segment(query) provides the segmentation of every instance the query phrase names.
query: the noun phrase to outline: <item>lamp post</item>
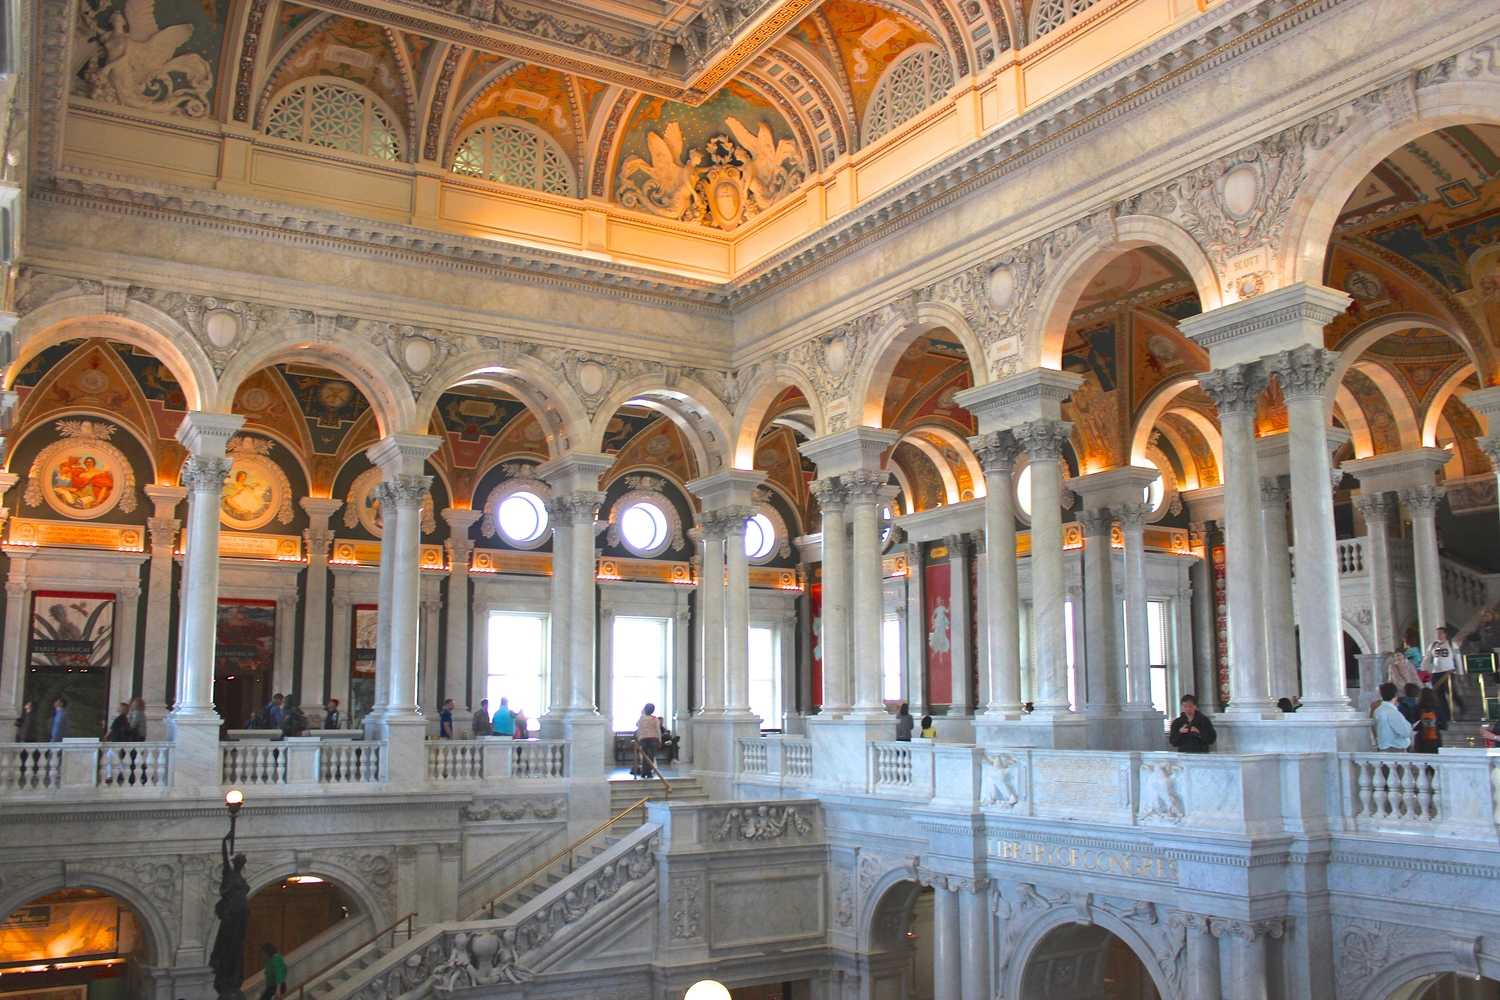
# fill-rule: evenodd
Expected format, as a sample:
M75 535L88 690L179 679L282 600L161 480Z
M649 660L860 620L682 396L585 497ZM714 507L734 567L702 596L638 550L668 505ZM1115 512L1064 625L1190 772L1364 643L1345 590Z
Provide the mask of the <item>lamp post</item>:
M232 856L234 852L237 816L243 804L244 798L243 792L237 789L232 789L225 794L225 802L230 818L230 828L228 836L228 853Z

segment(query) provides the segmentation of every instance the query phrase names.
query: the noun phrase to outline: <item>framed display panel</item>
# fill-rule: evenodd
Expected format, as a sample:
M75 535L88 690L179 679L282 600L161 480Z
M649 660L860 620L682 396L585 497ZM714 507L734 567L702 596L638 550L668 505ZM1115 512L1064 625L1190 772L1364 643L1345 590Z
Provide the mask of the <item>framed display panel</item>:
M59 698L66 699L69 724L67 736L92 737L103 734L113 655L115 595L108 593L41 590L33 592L25 698L37 704L38 739L46 740L50 734L54 715L53 703Z
M378 626L378 606L362 604L352 608L354 622L350 666L350 703L348 717L351 728L360 728L364 716L374 707Z
M274 673L277 607L275 602L239 599L220 599L217 610L214 698L216 709L227 725L236 728L246 725L274 692L270 690Z

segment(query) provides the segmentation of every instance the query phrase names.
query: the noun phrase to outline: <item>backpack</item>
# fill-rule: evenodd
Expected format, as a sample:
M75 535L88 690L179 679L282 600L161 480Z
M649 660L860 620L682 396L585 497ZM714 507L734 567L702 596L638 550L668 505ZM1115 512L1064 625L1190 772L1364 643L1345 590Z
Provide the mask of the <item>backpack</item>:
M1423 713L1419 718L1416 724L1416 740L1421 743L1429 743L1438 744L1441 738L1439 730L1439 723L1436 716L1432 713Z
M261 708L247 723L247 728L254 729L271 729L275 728L272 723L269 706Z

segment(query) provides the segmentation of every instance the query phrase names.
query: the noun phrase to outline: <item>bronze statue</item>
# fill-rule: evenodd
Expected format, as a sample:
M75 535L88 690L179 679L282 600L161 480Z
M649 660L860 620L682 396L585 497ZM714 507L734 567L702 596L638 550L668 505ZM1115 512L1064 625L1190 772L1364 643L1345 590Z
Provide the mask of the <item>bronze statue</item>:
M242 874L247 858L242 852L230 857L231 832L220 842L223 865L219 897L214 910L220 921L209 963L214 973L214 986L219 1000L242 1000L241 987L244 981L244 949L250 915L248 882Z

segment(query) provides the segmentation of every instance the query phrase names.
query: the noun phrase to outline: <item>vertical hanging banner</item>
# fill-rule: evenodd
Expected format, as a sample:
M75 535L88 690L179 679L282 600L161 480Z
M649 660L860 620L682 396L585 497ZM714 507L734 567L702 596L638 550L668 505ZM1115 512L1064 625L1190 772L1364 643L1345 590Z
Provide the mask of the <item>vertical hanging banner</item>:
M33 593L25 691L25 698L38 704L39 734L44 740L50 732L54 701L65 699L68 722L64 736L85 737L102 736L112 663L115 594L40 590Z
M1212 551L1214 598L1218 684L1219 688L1219 702L1221 706L1231 699L1229 667L1229 638L1226 587L1226 549L1222 546L1215 546Z
M217 608L214 695L215 708L230 726L250 725L257 711L269 701L272 694L277 607L274 601L220 599Z
M822 605L822 582L811 582L807 588L811 634L811 661L810 666L811 688L811 705L820 707L823 703L823 656L822 633L823 628ZM820 578L822 569L814 570L814 577Z
M946 546L932 549L925 567L924 589L925 607L924 625L927 674L926 694L928 705L951 705L953 698L952 628L953 620L951 597L952 587L952 564L946 560L947 552ZM940 557L945 560L940 562L933 561Z
M373 706L375 695L378 630L378 605L354 605L353 610L353 644L351 652L349 705L346 716L350 721L350 728L357 728Z

